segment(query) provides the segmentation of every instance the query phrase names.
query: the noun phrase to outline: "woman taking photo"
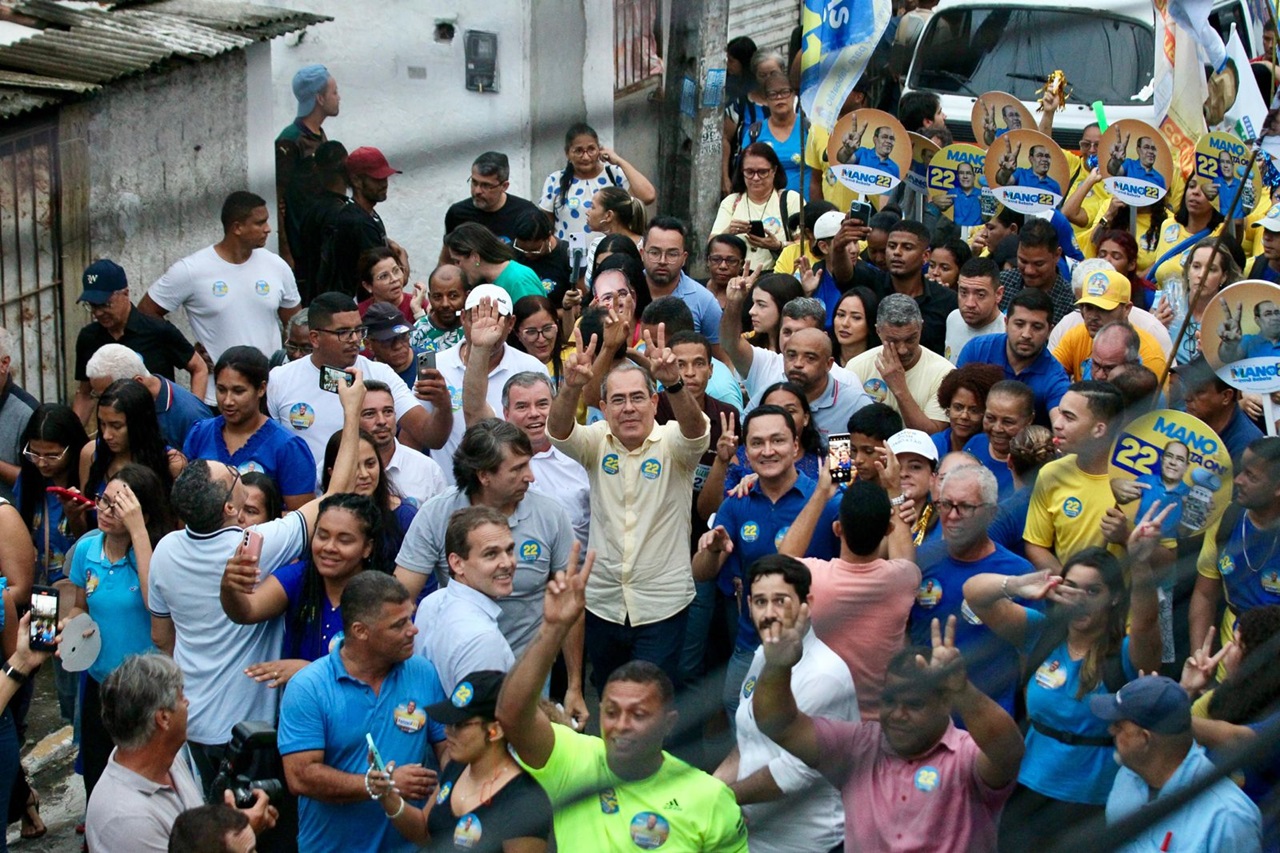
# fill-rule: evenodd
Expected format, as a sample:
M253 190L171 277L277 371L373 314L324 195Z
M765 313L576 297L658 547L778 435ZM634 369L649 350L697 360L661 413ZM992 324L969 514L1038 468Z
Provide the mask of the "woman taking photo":
M757 280L751 289L748 313L752 331L747 341L753 346L780 353L780 332L783 308L790 300L804 296L802 286L793 276L780 274L768 274Z
M550 300L542 296L526 296L517 301L513 307L515 323L508 342L514 348L532 355L547 367L554 387L558 387L563 373L564 359L566 355L563 331L557 320L556 312Z
M879 299L868 287L854 287L844 293L837 302L833 314L831 333L833 354L837 365L845 365L855 357L881 344L875 326Z
M711 229L710 234L732 233L747 241L749 248L746 267L771 271L784 245L793 238L786 225L791 214L801 213L802 203L799 193L788 187L786 174L775 150L763 142L753 142L744 149L739 168L734 175L733 192L722 201Z
M388 573L392 572L404 537L418 509L403 499L388 480L381 458L376 450L372 436L361 429L354 483L351 492L357 495L370 498L380 513L380 523L376 531L376 542L370 563L373 568ZM341 432L336 432L326 446L322 484L322 491L327 491L340 446ZM429 578L429 588L433 581Z
M357 264L361 293L366 297L357 304L362 318L374 302L384 302L398 309L408 325L414 325L412 294L404 291L405 277L397 256L390 248L380 246L365 250L360 254Z
M14 487L15 503L36 550L36 583L49 584L65 579L64 562L66 553L74 541L92 527L92 518L86 504L47 492L48 487L79 490L81 484L78 463L83 449L89 442L82 423L70 407L60 404L42 404L32 415L20 439L22 451L19 475Z
M253 346L236 346L225 351L214 366L213 377L219 413L217 417L197 422L188 433L184 449L186 457L215 460L234 467L243 473L259 471L275 480L288 510L297 509L315 497L315 461L306 441L267 416L265 412L265 398L269 371L266 358Z
M971 363L946 375L938 388L937 397L939 404L947 414L949 427L931 436L937 449L939 460L949 452L962 450L967 442L976 435L982 432L987 393L994 384L1004 379L1003 369L995 365L980 363Z
M1077 826L1091 820L1103 821L1104 807L1118 768L1113 759L1114 744L1106 722L1091 714L1088 696L1114 692L1142 671L1155 672L1161 664L1161 643L1155 578L1149 562L1169 507L1157 515L1153 506L1129 536L1131 595L1118 559L1100 546L1085 549L1066 560L1061 578L1044 571L1018 576L979 574L964 583L963 596L979 620L1027 657L1025 699L1030 724L1017 788L1005 809L1000 828L1000 849L1029 849L1047 826ZM1047 613L1023 606L1017 600L1050 602Z
M281 687L305 665L328 654L342 631L340 599L348 581L370 567L379 538L382 515L369 497L353 494L336 494L322 499L307 556L287 564L274 566L239 560L239 552L227 563L219 598L228 617L237 624L256 624L285 615L285 633L281 660L261 662L249 668L246 675L273 688ZM267 578L258 583L259 569Z
M75 604L66 616L71 617L87 612L94 622L101 639L101 651L82 682L80 748L86 798L90 797L106 766L114 744L101 719L100 691L103 680L129 656L154 651L147 605L149 566L153 548L159 539L176 527L169 505L168 496L155 472L143 465L128 464L112 475L98 501L98 530L88 533L75 549L68 576L75 587Z
M564 149L567 159L565 166L547 177L538 205L555 222L555 237L569 241L570 235L594 233L592 227L588 224L587 211L596 192L605 187L617 187L635 196L643 205L656 201L656 191L650 181L638 170L614 151L600 146L597 132L585 123L576 123L566 132Z
M447 764L440 772L437 793L422 810L405 801L391 782L394 760L381 772L371 765L365 776L371 797L379 801L398 833L427 852L467 850L483 853L543 853L552 827L552 809L543 788L523 771L510 752L501 726L495 719L495 707L505 674L497 671L477 671L465 675L450 699L421 709L429 719L445 725Z
M186 465L186 458L179 450L166 446L159 430L154 401L150 393L138 382L131 380L118 380L110 385L99 398L96 409L99 431L95 442L85 445L80 455L80 477L85 495L95 498L101 495L106 480L129 463L141 464L156 472L167 495L174 480Z

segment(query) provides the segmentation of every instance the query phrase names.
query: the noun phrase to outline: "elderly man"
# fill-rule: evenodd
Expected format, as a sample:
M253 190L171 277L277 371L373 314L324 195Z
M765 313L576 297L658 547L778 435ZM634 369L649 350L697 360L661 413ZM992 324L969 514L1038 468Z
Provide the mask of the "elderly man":
M393 305L383 302L373 302L364 312L363 319L366 330L365 343L373 361L387 365L403 382L406 387L413 388L416 383L418 371L416 359L418 351L410 344L411 328L399 310Z
M907 295L896 293L885 297L881 302L877 314L876 330L883 343L854 358L849 364L849 369L864 379L863 388L872 399L890 406L901 414L906 427L932 434L948 427L948 418L937 399L937 392L942 381L954 368L946 358L922 346L921 339L923 319L916 301Z
M125 850L164 853L170 849L170 835L181 812L202 805L205 800L182 751L186 742L189 701L183 690L183 674L175 662L160 654L130 656L108 676L101 689L103 723L116 746L88 804L85 819L85 838L89 851ZM263 790L254 790L254 806L243 811L255 833L273 827L277 813ZM234 806L232 792L214 792L214 796Z
M164 377L152 374L146 367L139 353L119 344L107 344L94 353L85 366L85 371L93 397L100 396L116 380L136 381L148 390L155 402L156 414L162 437L171 447L182 448L189 430L196 422L213 417L213 412L195 395Z
M1280 304L1270 300L1261 300L1253 306L1253 317L1259 332L1246 335L1242 333L1243 304L1237 304L1234 316L1231 307L1222 299L1225 315L1219 330L1219 359L1225 363L1253 357L1272 358L1280 355Z
M1116 143L1110 151L1106 170L1110 175L1146 181L1163 189L1167 189L1167 184L1163 175L1155 168L1158 152L1157 144L1151 136L1140 136L1137 143L1138 158L1126 158L1126 152L1128 137L1117 134Z
M1032 145L1029 152L1030 168L1017 167L1017 154L1012 148L1011 143L1007 138L1004 150L1000 155L996 178L997 184L1001 186L1012 186L1046 191L1062 196L1061 186L1058 181L1048 176L1052 163L1052 157L1048 148L1043 145Z
M586 631L595 684L602 693L608 674L631 659L647 660L660 666L673 683L678 677L685 622L694 591L690 554L683 544L689 541L691 526L689 507L697 465L710 444L710 422L685 390L675 353L666 345L664 328L660 326L656 338L646 339L649 371L629 361L614 367L605 378L602 391L605 420L585 427L578 425L575 417L583 387L590 380L597 342L584 342L575 330L576 352L565 367L564 385L552 406L547 427L552 444L583 465L590 479L593 523L589 540L600 564L588 591ZM656 425L657 396L654 379L663 383L675 420Z
M1074 381L1082 379L1107 379L1094 373L1091 355L1098 348L1097 337L1103 327L1118 324L1127 325L1132 308L1130 280L1121 273L1109 269L1096 271L1087 276L1080 298L1076 302L1084 321L1065 332L1053 351L1053 355L1063 366ZM1140 328L1134 327L1139 343L1139 361L1158 375L1163 374L1167 361L1166 354L1154 337ZM1112 367L1120 363L1103 356L1101 362Z

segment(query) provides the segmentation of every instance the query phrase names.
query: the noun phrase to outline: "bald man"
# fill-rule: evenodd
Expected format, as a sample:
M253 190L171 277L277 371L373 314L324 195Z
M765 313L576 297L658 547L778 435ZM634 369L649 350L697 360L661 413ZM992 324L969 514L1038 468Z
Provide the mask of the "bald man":
M845 382L832 375L831 370L834 363L831 341L825 331L813 328L804 328L796 331L789 337L783 351L783 363L786 379L803 389L810 404L813 421L825 440L829 434L847 432L848 417L870 402L870 398L856 384Z

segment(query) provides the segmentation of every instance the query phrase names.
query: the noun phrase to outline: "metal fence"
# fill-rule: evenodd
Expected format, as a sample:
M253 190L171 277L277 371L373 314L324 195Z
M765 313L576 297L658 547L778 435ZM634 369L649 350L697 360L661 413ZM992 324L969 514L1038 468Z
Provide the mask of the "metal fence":
M661 74L662 70L661 50L658 37L660 6L659 0L614 0L615 74L615 93L623 94L639 89Z
M39 400L66 400L66 384L63 342L65 327L63 309L58 184L59 169L56 126L50 125L0 137L0 321L13 339L12 368L13 379Z

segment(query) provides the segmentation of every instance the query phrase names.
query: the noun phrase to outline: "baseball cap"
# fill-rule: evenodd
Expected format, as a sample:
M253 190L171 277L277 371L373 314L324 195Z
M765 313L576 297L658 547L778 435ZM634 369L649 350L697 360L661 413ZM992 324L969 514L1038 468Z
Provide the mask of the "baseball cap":
M1130 721L1144 729L1162 734L1172 735L1186 733L1191 729L1191 705L1189 697L1179 684L1165 676L1144 676L1128 683L1116 693L1090 696L1089 706L1095 716L1107 722Z
M384 302L375 302L368 307L364 319L364 324L367 329L367 337L380 341L384 341L409 332L410 328L406 323L403 316L396 307Z
M833 238L839 230L845 218L844 214L837 210L822 214L815 223L813 230L815 240L823 240Z
M323 92L327 86L330 75L326 67L320 64L311 64L303 67L296 72L292 81L292 90L298 102L298 109L297 116L301 117L309 114L315 106L315 98Z
M468 673L454 688L447 700L427 706L424 710L431 719L442 724L457 724L475 717L494 719L497 700L505 675L499 671L485 670Z
M1085 278L1081 296L1076 300L1077 305L1091 305L1106 311L1112 310L1131 301L1131 288L1128 278L1113 269L1100 269L1090 274Z
M381 151L373 147L360 147L349 153L346 160L346 167L349 175L365 175L378 179L384 179L393 174L402 174L401 170L392 168Z
M1221 383L1218 386L1224 389L1228 386L1220 378L1208 362L1202 352L1190 361L1182 364L1176 364L1171 367L1171 371L1181 379L1184 389L1188 392L1194 392L1211 382Z
M101 259L87 266L82 276L83 292L77 301L97 305L106 304L116 291L127 290L128 286L126 274L122 267L109 259Z
M1261 227L1272 232L1280 232L1280 203L1276 203L1271 206L1260 220L1254 222L1252 227L1256 228Z
M511 316L513 312L513 305L510 295L502 288L496 285L487 283L475 286L468 293L463 309L468 311L478 306L482 299L488 298L496 302L500 316Z
M912 429L903 429L888 438L886 442L887 448L896 455L907 453L914 453L927 459L936 466L939 460L937 448L928 434L920 430Z

